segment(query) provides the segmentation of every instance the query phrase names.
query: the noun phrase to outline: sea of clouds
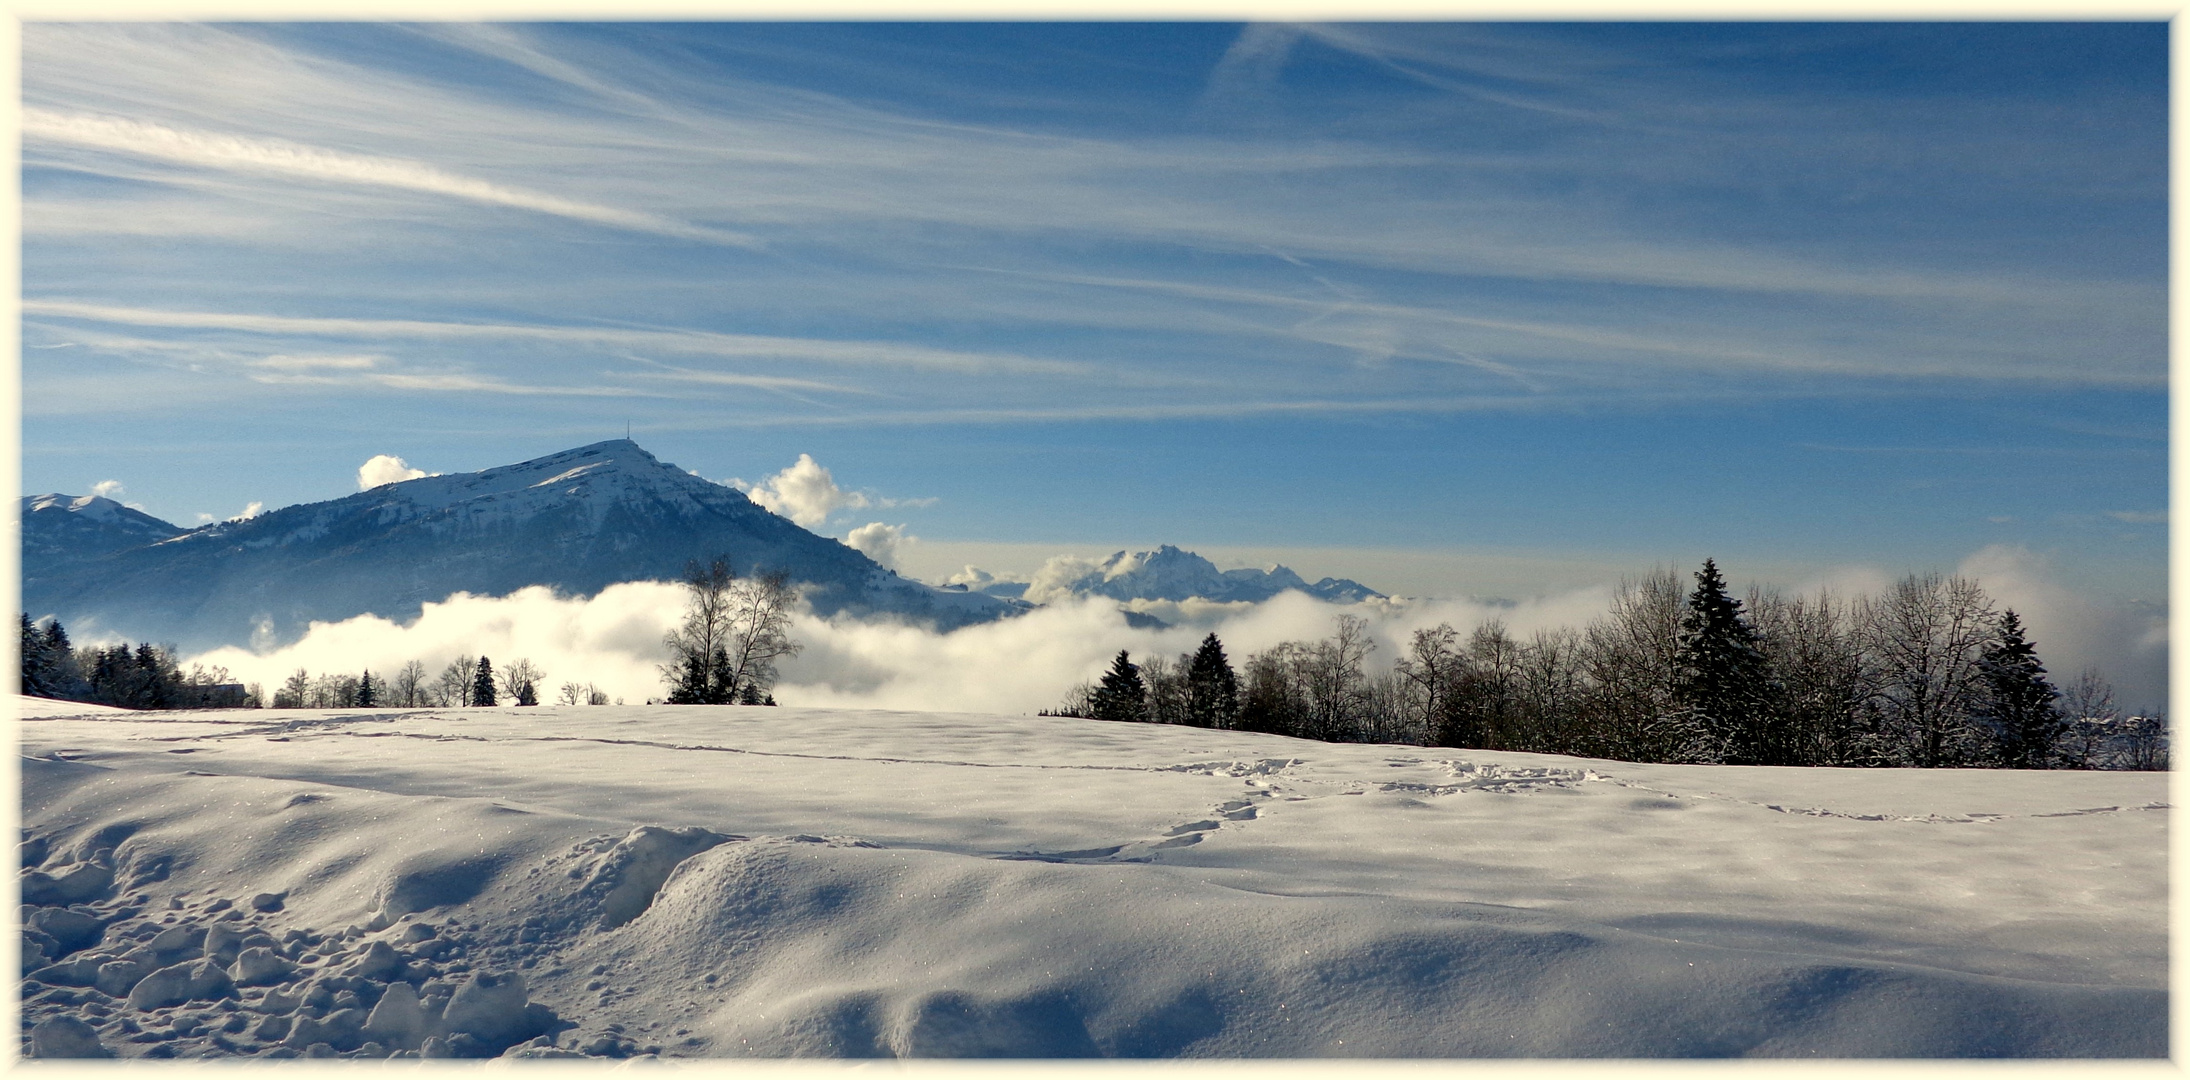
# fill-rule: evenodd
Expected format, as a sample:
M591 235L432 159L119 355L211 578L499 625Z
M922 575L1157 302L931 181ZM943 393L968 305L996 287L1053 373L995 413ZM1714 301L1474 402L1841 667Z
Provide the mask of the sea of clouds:
M1136 602L1132 607L1172 624L1162 629L1130 627L1116 602L1101 598L1060 598L1021 617L940 633L894 620L796 615L791 632L803 651L783 663L775 697L786 704L934 711L1029 713L1058 705L1074 684L1097 677L1121 648L1138 660L1192 651L1207 633L1218 633L1234 663L1283 641L1325 638L1343 612L1368 618L1376 644L1369 666L1381 670L1403 654L1413 630L1445 622L1465 632L1494 618L1522 638L1540 629L1583 626L1606 610L1614 588L1609 584L1508 604L1403 599L1341 606L1291 592L1259 604ZM497 598L456 593L405 624L370 615L314 626L294 644L269 649L221 648L185 661L223 666L234 679L272 688L298 669L391 677L407 660L421 660L431 678L455 657L485 654L500 668L522 657L545 671L542 701L553 701L562 683L590 684L633 705L664 694L665 636L681 618L685 592L674 582L616 584L591 597L568 597L538 586ZM2159 707L2165 700L2166 629L2162 614L2099 604L2054 582L2040 559L2018 548L1986 548L1963 562L1956 572L1977 576L1997 602L2020 612L2057 682L2066 682L2086 665L2098 665L2115 684L2125 708ZM1882 572L1852 568L1801 588L1831 587L1843 595L1881 591L1891 579Z

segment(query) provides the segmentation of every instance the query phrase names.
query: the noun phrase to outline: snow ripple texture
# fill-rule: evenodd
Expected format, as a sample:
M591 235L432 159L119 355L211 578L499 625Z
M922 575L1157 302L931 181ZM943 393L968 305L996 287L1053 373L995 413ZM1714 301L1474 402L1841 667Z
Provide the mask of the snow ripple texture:
M1733 1057L2163 1057L2167 1051L2166 778L2159 775L1715 768L1387 746L1334 746L1259 735L1056 718L717 707L131 713L22 698L22 1053L51 1058Z

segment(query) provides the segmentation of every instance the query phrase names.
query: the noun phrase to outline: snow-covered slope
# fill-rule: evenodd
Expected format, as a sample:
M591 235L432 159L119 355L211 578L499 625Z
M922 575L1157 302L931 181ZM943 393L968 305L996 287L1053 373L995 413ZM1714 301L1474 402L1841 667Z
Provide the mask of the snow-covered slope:
M162 541L183 533L185 529L102 496L73 496L53 493L22 497L20 509L24 568L62 563Z
M1058 580L1038 579L1028 591L1051 597L1063 592L1073 595L1098 595L1120 600L1152 600L1181 601L1195 598L1223 602L1259 602L1291 589L1331 601L1349 603L1384 595L1349 579L1324 578L1311 585L1282 564L1265 571L1251 568L1222 571L1201 555L1165 544L1154 552L1117 552L1096 564L1081 563L1068 577Z
M619 581L678 578L688 560L728 554L740 573L779 569L801 584L817 612L891 613L949 628L1009 614L1014 601L939 589L900 578L839 541L817 536L755 505L741 493L661 462L629 440L612 440L482 472L432 476L377 487L342 499L288 507L248 519L213 524L156 543L57 566L34 565L26 549L25 610L197 649L248 642L263 623L277 641L293 640L311 620L335 620L369 612L400 620L457 591L499 596L533 584L586 595Z
M127 714L41 702L21 727L29 919L65 957L26 982L25 1026L49 1048L169 1056L392 1052L719 1056L2158 1056L2166 1054L2166 777L2157 774L1793 769L1641 765L1515 754L1305 742L1269 736L1055 718L721 707Z

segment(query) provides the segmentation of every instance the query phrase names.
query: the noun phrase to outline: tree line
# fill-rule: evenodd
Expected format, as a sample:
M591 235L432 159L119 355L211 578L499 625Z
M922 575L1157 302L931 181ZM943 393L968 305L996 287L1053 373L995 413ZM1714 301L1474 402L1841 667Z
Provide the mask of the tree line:
M1621 585L1607 614L1578 630L1562 627L1519 638L1495 620L1463 635L1447 623L1413 632L1405 654L1380 671L1367 663L1377 647L1365 619L1343 613L1323 641L1289 641L1249 657L1235 673L1214 633L1193 653L1136 664L1122 651L1098 681L1077 686L1047 714L1247 730L1332 741L1380 742L1563 754L1637 761L1761 765L2165 769L2169 760L2164 717L2121 713L2099 672L2087 669L2064 688L2053 684L2016 612L1999 608L1973 579L1911 574L1876 597L1794 596L1759 588L1736 600L1713 560L1706 560L1689 589L1668 569Z
M64 627L56 619L39 625L24 614L21 618L21 692L28 695L138 709L181 709L247 707L257 695L257 688L232 682L226 668L193 664L188 672L182 671L171 647L148 643L74 647Z
M36 623L22 613L22 693L141 709L449 707L538 704L548 676L528 659L519 659L497 671L488 656L458 656L433 675L422 661L410 660L389 677L372 672L314 674L301 666L267 696L259 684L230 683L226 669L194 666L189 673L179 672L172 647L139 644L73 649L59 620ZM681 624L664 639L671 661L661 667L668 704L732 704L773 706L778 661L796 655L803 647L788 635L798 595L781 572L738 578L725 555L703 564L696 560L686 567L687 608ZM556 700L563 705L610 705L610 696L590 683L564 682Z
M368 669L357 676L335 673L314 676L305 668L296 669L276 691L271 705L282 708L441 707L492 706L499 704L531 706L540 704L539 688L546 680L546 673L527 659L519 659L497 672L489 657L464 655L452 659L437 675L429 678L427 666L418 660L407 661L392 677L377 676ZM562 687L561 704L608 704L607 696L591 686L567 683Z
M232 682L226 668L193 664L188 672L181 671L172 647L151 644L72 647L65 627L57 620L35 622L21 613L21 692L34 696L139 709L444 707L540 704L539 689L547 683L547 674L529 660L520 658L497 671L488 656L457 656L432 678L422 661L409 660L391 677L367 669L356 675L311 672L301 666L268 696L261 684ZM564 682L558 690L559 705L608 705L611 696L590 683Z

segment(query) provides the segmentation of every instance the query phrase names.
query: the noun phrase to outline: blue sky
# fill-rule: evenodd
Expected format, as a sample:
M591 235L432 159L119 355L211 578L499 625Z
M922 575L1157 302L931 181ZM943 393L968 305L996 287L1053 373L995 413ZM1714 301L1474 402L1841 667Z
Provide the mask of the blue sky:
M383 453L435 472L479 469L621 434L706 477L761 479L809 453L847 487L906 502L877 513L941 553L1138 546L1339 551L1301 569L1403 590L1527 593L1561 576L1471 577L1474 554L1598 568L1719 558L1736 578L1825 576L1833 567L1947 571L1992 544L2025 550L2059 579L2117 600L2165 603L2167 33L2163 24L1430 25L30 25L23 30L23 490L77 493L117 480L122 497L178 524L354 492L358 465ZM1446 575L1378 581L1379 550L1445 556Z

